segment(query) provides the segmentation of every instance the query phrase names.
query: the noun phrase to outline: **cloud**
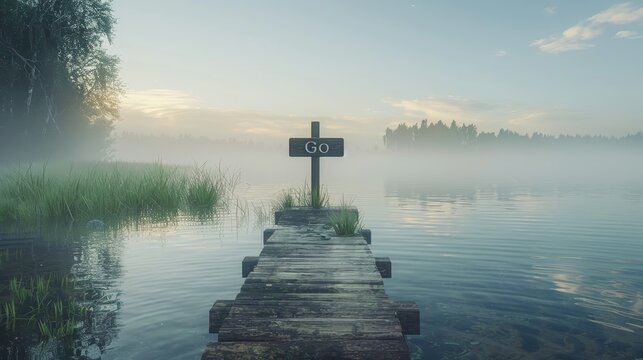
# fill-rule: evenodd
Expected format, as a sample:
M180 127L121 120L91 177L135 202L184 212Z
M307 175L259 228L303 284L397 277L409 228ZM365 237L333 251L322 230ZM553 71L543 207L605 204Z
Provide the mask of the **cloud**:
M447 123L454 120L458 123L472 123L477 125L481 131L496 131L501 128L508 128L518 131L527 132L547 130L550 126L543 123L552 113L541 109L533 109L522 106L515 106L497 105L454 96L445 98L428 97L423 99L405 100L390 100L386 102L405 111L406 116L416 119L423 117L432 122L440 120ZM395 121L389 125L396 126Z
M547 118L548 113L541 111L517 111L512 113L508 120L509 128L514 129L537 128L543 124L537 125Z
M640 119L635 116L615 116L613 109L600 111L574 108L562 106L535 106L520 104L497 104L468 99L461 97L449 96L451 97L430 97L418 99L404 100L387 100L386 103L403 111L403 116L398 116L388 122L386 126L395 128L400 123L405 122L411 126L423 119L433 122L440 120L449 125L452 120L459 124L475 124L479 131L490 132L497 132L500 128L509 129L524 134L531 134L535 132L554 135L563 134L600 134L620 136L629 133L640 131ZM606 117L616 119L610 122L605 122Z
M498 57L503 57L507 55L508 54L506 50L500 49L496 52L495 56L496 55Z
M563 38L582 40L588 40L594 38L600 34L600 30L595 29L590 26L586 26L579 24L569 28L563 32Z
M548 14L552 15L557 13L558 10L556 6L549 6L545 8L544 7L544 11Z
M600 34L600 30L596 30L590 26L586 26L581 24L578 24L565 30L561 36L555 36L548 38L539 39L532 42L530 46L537 46L541 51L549 53L559 53L574 50L586 49L587 48L595 46L586 41L596 37Z
M633 31L619 31L615 34L615 38L624 39L639 39L643 38L643 35L639 35L637 32Z
M553 107L536 107L516 104L504 105L490 103L454 96L448 97L428 97L420 99L404 100L386 100L388 104L404 111L405 118L397 117L388 123L387 127L395 127L402 122L413 124L422 119L427 119L431 122L444 121L448 126L453 119L459 124L475 124L479 131L496 132L502 128L529 134L536 132L551 134L569 133L573 134L586 132L587 128L580 126L588 120L586 115L568 109ZM592 128L590 132L596 130Z
M604 11L589 18L589 21L596 24L605 24L603 23L619 25L629 24L643 20L643 6L637 8L630 3L624 3L613 6Z
M198 101L187 93L179 90L161 89L150 89L142 91L130 91L125 94L122 103L123 108L129 110L136 110L154 118L173 117L178 110L188 109L198 107Z
M494 109L493 105L458 97L438 98L432 97L428 97L424 99L404 100L390 100L386 102L393 106L402 109L411 116L417 116L419 115L427 117L432 120L439 120L448 121L452 120L474 122L480 120L482 113L490 111Z
M351 144L368 145L381 144L381 137L385 128L404 122L412 124L426 118L434 122L440 120L449 123L452 119L459 123L476 124L480 131L497 131L501 128L507 128L523 133L541 132L553 134L564 133L578 133L592 115L558 108L543 108L520 105L500 105L457 96L441 97L428 97L416 99L385 99L381 111L373 111L360 115L323 116L290 114L276 114L258 110L222 108L206 105L187 92L168 89L149 89L128 92L122 103L121 119L115 123L116 133L129 132L147 135L189 135L214 139L236 139L284 146L286 138L307 136L310 131L310 121L322 121L322 136L335 137L345 137ZM595 131L595 124L603 124L604 114L600 114L590 128Z
M629 3L623 3L611 7L567 29L561 34L535 40L529 46L537 47L542 51L548 53L560 53L569 51L586 49L595 46L590 41L600 35L606 25L620 25L634 23L643 21L643 6L637 7Z
M379 141L388 121L382 118L348 115L332 116L302 116L295 114L275 114L256 110L224 108L207 105L197 99L187 92L169 89L148 89L136 91L129 91L123 98L121 112L121 120L115 123L117 132L129 132L148 135L185 135L202 136L214 139L228 138L247 139L269 142L279 142L288 137L305 136L310 132L310 121L323 121L324 136L349 136L360 141Z

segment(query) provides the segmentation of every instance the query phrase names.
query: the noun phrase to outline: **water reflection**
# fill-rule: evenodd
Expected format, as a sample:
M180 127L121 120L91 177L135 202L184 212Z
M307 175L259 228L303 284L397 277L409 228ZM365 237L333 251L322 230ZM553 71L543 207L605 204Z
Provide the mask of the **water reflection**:
M422 318L422 336L408 336L414 359L496 359L514 358L589 359L593 358L628 359L643 357L643 270L640 214L643 210L640 198L628 197L639 190L611 188L522 187L506 185L441 185L426 181L395 181L373 189L360 183L355 202L367 217L366 225L374 230L373 250L376 256L390 256L394 265L394 278L386 280L386 290L393 299L418 301ZM198 358L205 344L214 337L207 333L207 311L215 299L233 299L241 284L240 263L244 256L260 253L261 231L273 219L269 201L284 187L279 183L274 186L248 187L237 202L224 211L202 217L181 215L150 223L143 222L113 231L91 232L84 228L57 228L38 240L0 251L0 306L9 295L7 282L14 276L67 275L74 278L78 303L92 309L87 318L77 321L76 330L70 341L58 340L43 342L36 324L21 333L1 329L2 357L125 359L154 358L177 359Z
M74 356L80 355L92 359L100 358L118 334L118 317L121 306L119 284L119 280L122 274L121 260L124 238L121 230L110 232L92 232L79 237L75 249L75 263L71 271L76 278L83 295L84 305L92 310L90 319L79 329Z
M576 279L572 279L572 275L561 273L557 274L553 274L552 279L553 277L553 282L555 286L554 290L564 293L571 294L577 294L580 284L581 280L581 276L577 276Z
M1 302L5 310L0 335L4 346L0 349L3 358L76 358L94 353L99 355L118 333L115 324L118 309L109 305L119 302L114 282L120 275L119 250L122 239L117 233L92 234L82 227L52 227L30 239L20 234L6 235L0 242L4 258L0 266ZM16 307L10 315L7 307ZM5 240L9 237L14 239L10 242Z
M377 245L379 252L391 255L396 267L396 276L386 284L389 293L416 299L421 309L423 335L409 338L413 346L414 357L424 359L548 358L557 359L580 359L595 358L630 359L643 356L643 316L632 309L640 300L642 260L631 253L643 251L643 243L634 241L643 228L634 214L642 210L637 199L624 201L613 188L585 192L577 188L570 192L559 187L477 186L436 186L429 181L405 182L386 182L385 191L393 207L378 221L391 218L381 237L390 242Z
M209 212L201 214L190 214L178 217L164 214L142 218L135 222L121 223L104 230L91 230L84 226L65 226L58 224L47 224L35 232L13 232L0 234L0 342L0 359L101 359L118 336L122 326L121 311L124 305L121 299L124 270L122 261L127 241L131 234L165 234L169 237L176 235L179 224L191 226L198 224L212 224L218 220L216 213Z

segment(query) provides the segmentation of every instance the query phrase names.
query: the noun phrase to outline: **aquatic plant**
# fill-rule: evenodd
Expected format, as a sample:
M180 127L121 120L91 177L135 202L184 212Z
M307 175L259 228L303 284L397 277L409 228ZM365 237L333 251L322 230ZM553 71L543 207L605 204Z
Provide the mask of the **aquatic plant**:
M5 323L7 327L14 327L17 316L16 307L15 303L13 300L11 301L3 304L4 313L6 318Z
M9 288L12 298L16 300L21 305L29 295L29 290L23 286L22 281L15 277L10 280L9 284Z
M207 170L203 166L195 168L192 175L189 179L187 186L187 191L186 200L188 205L193 208L211 208L216 205L223 192L221 181L217 182L215 177Z
M62 316L64 312L63 304L61 300L59 300L53 303L54 319L60 319Z
M36 225L46 222L82 223L92 219L100 219L110 223L121 222L163 212L174 216L180 211L190 211L194 209L213 209L225 203L236 185L237 177L225 174L220 170L214 174L202 166L188 167L169 166L158 163L152 164L101 162L70 165L66 170L64 166L52 167L45 164L39 169L32 165L9 169L0 169L0 223L18 223Z
M76 298L80 295L75 292L73 279L69 276L55 276L50 274L36 276L25 280L14 277L9 281L9 298L0 307L0 324L4 324L6 329L17 330L22 333L30 333L37 330L44 339L55 337L67 337L73 335L76 324L76 319L84 319L89 315L86 307L77 303Z
M264 224L270 224L273 218L271 205L262 203L258 204L253 204L253 210L255 221L255 228L262 228Z
M50 290L51 276L47 277L47 279L41 276L35 278L31 278L31 295L35 301L36 309L39 310L43 307L47 298L50 294Z
M43 338L47 339L55 337L67 337L73 335L75 329L75 325L73 320L70 319L60 323L57 327L56 323L43 320L38 320L38 326L40 333Z

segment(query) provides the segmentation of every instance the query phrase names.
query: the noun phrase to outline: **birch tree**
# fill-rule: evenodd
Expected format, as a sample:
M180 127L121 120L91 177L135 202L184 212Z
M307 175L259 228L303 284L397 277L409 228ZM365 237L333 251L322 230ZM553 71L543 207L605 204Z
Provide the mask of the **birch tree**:
M118 59L105 51L105 44L111 42L115 20L112 14L111 2L106 0L1 0L0 5L0 161L49 158L52 154L62 156L77 152L85 154L99 155L105 151L112 123L118 116L118 102L121 85L118 79Z

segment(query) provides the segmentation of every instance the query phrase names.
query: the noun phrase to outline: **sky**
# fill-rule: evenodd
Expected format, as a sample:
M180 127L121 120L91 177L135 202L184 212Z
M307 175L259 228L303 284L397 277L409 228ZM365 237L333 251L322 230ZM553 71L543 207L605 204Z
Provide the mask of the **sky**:
M643 1L542 1L538 0L436 1L371 0L305 1L113 0L113 8L117 22L110 52L121 58L120 75L126 89L116 130L148 134L177 134L271 142L309 135L309 121L321 121L322 136L345 136L364 144L381 145L385 129L403 122L410 124L424 120L474 124L482 131L497 131L503 127L523 133L625 135L643 130Z

